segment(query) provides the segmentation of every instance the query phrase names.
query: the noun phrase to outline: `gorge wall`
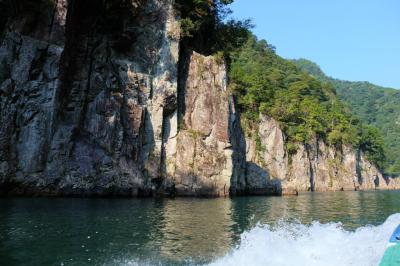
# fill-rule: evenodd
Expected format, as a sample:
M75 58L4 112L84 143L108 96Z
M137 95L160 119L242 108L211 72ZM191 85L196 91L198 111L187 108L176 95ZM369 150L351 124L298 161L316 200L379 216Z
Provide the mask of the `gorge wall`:
M399 180L384 177L378 169L366 159L364 154L360 151L348 146L343 146L339 148L326 145L322 140L315 139L310 143L306 144L298 143L298 149L296 153L292 155L288 155L285 149L285 137L278 123L273 119L266 116L262 116L259 128L257 134L262 143L260 148L254 139L246 138L247 148L246 153L247 161L260 166L268 173L271 179L277 186L282 188L282 194L294 194L298 191L333 191L356 190L387 189L398 189L400 186ZM258 171L254 171L252 167L248 167L248 176L258 176Z
M286 155L284 135L277 122L267 117L262 117L258 134L262 142L261 150L253 139L246 139L242 131L239 114L235 107L235 101L228 89L225 63L219 58L180 49L180 28L178 16L172 0L132 0L124 10L97 0L58 0L38 18L27 11L14 19L9 19L1 36L0 57L0 195L66 195L73 196L106 195L135 196L165 195L170 196L206 196L291 194L303 191L349 190L382 188L389 189L399 188L400 182L383 178L382 174L366 160L363 154L347 146L339 150L326 146L321 140L301 146L294 156ZM110 12L119 14L117 20Z

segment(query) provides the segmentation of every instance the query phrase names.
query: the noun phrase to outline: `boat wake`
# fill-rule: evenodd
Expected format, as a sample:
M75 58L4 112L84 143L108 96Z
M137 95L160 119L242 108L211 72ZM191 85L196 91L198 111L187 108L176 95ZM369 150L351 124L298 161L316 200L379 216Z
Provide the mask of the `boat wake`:
M345 266L349 265L360 266L374 266L378 265L387 245L389 239L393 231L400 223L400 214L394 214L387 219L384 224L377 226L367 226L359 228L354 231L348 231L344 229L340 223L322 224L316 221L310 225L305 225L298 223L281 223L276 226L260 225L249 231L242 234L241 239L241 244L224 257L220 258L210 264L214 266L225 265L255 265L284 266L288 265L305 266L314 266L312 265L325 266L338 265Z
M209 264L209 266L239 266L243 265L250 266L338 266L378 266L386 248L390 237L395 229L400 223L400 213L390 216L382 225L376 226L367 226L361 227L354 231L349 231L344 229L341 223L336 223L322 224L319 222L314 222L308 226L300 223L286 222L281 222L273 226L260 224L256 226L251 230L242 234L240 244L223 257L217 259ZM169 265L168 263L158 262L159 263L130 260L119 260L107 265L126 265L130 266L145 265ZM197 265L196 263L190 262L183 262L178 265Z

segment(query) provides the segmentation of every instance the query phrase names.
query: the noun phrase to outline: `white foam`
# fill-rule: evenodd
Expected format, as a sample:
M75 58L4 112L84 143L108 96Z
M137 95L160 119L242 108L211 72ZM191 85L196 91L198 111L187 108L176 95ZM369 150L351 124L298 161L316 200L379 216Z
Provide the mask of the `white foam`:
M393 231L400 222L400 214L394 214L387 219L385 223L379 226L366 226L353 231L344 230L340 223L322 224L316 221L310 225L305 225L298 223L281 223L273 227L266 225L258 225L253 229L248 232L243 233L241 237L241 244L224 257L217 260L209 265L215 266L224 265L243 265L294 266L312 266L316 265L321 266L351 266L377 266L386 248L389 238Z

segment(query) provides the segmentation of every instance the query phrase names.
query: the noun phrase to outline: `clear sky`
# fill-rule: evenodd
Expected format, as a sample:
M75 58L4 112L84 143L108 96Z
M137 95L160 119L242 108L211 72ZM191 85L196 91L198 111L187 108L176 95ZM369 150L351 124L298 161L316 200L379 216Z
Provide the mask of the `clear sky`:
M376 84L400 89L400 0L236 0L230 7L234 11L233 16L240 19L251 18L256 26L254 32L259 38L265 39L271 44L277 47L277 53L285 58L306 58L319 64L325 73L335 78L356 81L369 81Z

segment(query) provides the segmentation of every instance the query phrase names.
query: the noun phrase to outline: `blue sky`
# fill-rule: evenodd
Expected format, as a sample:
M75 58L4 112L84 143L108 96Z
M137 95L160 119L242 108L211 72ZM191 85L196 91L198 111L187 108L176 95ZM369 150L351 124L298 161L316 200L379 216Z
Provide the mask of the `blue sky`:
M241 19L246 18L251 18L256 26L254 32L259 38L265 39L271 44L277 47L277 53L286 58L306 58L319 64L325 73L336 78L355 81L369 81L376 84L389 87L400 88L400 0L237 0L229 7L234 11L233 17Z

